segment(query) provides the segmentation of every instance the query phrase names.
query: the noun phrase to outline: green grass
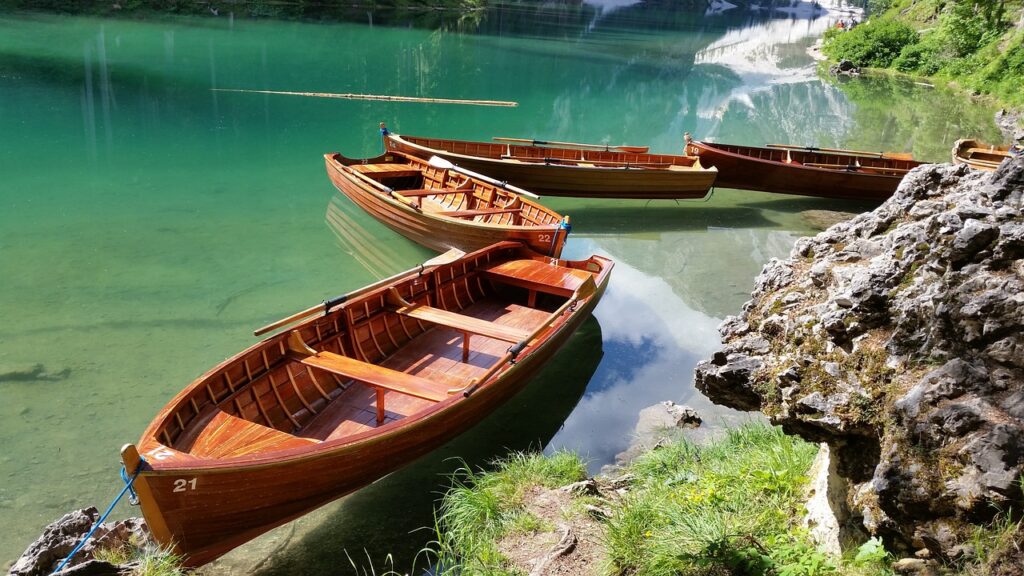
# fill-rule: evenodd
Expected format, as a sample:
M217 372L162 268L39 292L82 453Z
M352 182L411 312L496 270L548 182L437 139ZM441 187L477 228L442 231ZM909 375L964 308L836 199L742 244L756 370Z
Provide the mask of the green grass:
M494 472L474 471L465 467L455 473L451 490L446 494L439 512L435 555L439 574L458 574L462 576L515 574L495 544L503 535L513 532L532 532L547 529L542 521L525 511L523 507L524 494L534 486L554 488L584 479L586 475L586 466L574 453L558 452L550 456L517 453L494 463Z
M642 456L629 469L639 479L607 524L607 544L609 556L608 572L659 575L741 572L751 574L826 574L835 568L813 549L808 539L792 525L793 519L801 516L802 490L817 447L785 434L779 429L753 423L728 432L725 438L704 448L682 441ZM793 572L793 568L809 558L803 572Z
M779 428L756 423L729 430L721 439L703 446L682 439L640 456L624 472L634 478L623 497L599 502L594 496L579 496L573 503L596 503L612 512L603 525L606 562L600 570L610 576L722 576L740 574L754 576L891 576L893 558L875 537L842 558L831 558L818 551L798 520L806 513L803 506L808 472L818 447L782 432ZM499 552L496 543L505 535L516 532L549 531L553 528L524 510L522 497L534 486L554 488L585 478L584 464L573 454L558 453L549 457L533 454L517 454L497 463L493 472L460 470L453 479L453 487L443 500L436 527L438 539L431 551L440 575L521 575ZM979 576L1008 561L1003 555L1024 545L1018 517L1007 511L987 526L977 528L969 543L977 553L975 560L946 567L949 574Z
M133 576L184 576L186 572L182 566L182 558L165 548L157 546L151 543L140 543L133 540L126 545L116 548L101 549L94 552L93 557L99 560L121 565L133 562L138 564L132 572Z

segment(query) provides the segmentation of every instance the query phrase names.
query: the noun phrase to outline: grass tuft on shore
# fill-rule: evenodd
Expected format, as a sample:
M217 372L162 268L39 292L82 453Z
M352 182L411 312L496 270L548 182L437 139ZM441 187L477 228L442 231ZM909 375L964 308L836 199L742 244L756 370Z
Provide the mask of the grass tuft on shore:
M183 558L173 553L167 548L159 546L151 542L140 543L133 539L124 546L96 550L92 555L96 559L118 565L127 565L132 567L132 576L184 576L186 572L182 565Z
M467 467L460 468L454 475L452 489L446 494L439 511L436 562L438 574L457 574L461 576L515 574L495 544L503 535L516 530L523 531L537 528L536 519L530 517L523 507L523 498L527 491L536 486L554 488L584 479L586 475L585 463L576 455L568 452L557 452L551 455L516 453L493 464L493 472L474 471Z

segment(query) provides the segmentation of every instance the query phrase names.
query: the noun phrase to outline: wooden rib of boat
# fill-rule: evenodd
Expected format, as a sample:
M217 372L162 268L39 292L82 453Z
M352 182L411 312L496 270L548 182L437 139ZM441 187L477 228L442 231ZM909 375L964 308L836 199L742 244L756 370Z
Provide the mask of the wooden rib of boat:
M372 216L394 230L423 246L443 252L451 248L471 251L500 241L511 240L523 242L535 251L555 257L559 256L569 231L567 218L504 187L465 175L452 169L439 168L420 158L398 152L390 152L374 158L355 160L336 153L325 155L326 169L330 179L337 189Z
M829 149L804 148L795 146L756 147L695 141L687 137L687 152L699 156L703 164L716 167L721 171L716 186L758 191L829 198L873 200L884 200L893 194L904 176L909 170L922 164L905 154L867 153Z
M972 168L979 170L990 171L997 169L1002 162L1011 157L1010 147L993 145L973 139L961 139L956 141L952 150L952 159L955 164L966 164Z
M705 197L714 182L718 171L702 167L695 156L656 154L616 151L612 146L605 150L523 144L479 142L397 135L389 132L384 139L386 149L426 158L439 156L459 166L550 196L640 199L680 199Z
M125 445L121 454L129 475L141 468L134 484L147 523L156 541L184 556L189 566L204 564L256 536L379 479L468 429L518 392L591 313L606 288L613 262L597 255L582 261L556 260L529 250L520 243L503 242L431 267L422 266L322 305L323 312L252 346L217 365L179 392L157 415L136 445Z

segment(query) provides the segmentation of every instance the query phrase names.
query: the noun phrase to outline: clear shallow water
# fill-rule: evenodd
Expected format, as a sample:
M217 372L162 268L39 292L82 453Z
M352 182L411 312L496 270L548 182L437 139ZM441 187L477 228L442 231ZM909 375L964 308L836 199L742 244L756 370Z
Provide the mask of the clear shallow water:
M74 506L104 506L117 491L118 447L137 438L155 412L180 388L211 365L252 342L251 329L330 296L411 266L431 255L338 199L323 172L322 154L373 155L380 149L375 123L385 119L395 131L479 139L499 135L650 144L655 151L678 151L684 129L702 137L758 144L781 141L910 151L941 162L959 134L995 138L990 111L936 90L885 78L842 87L819 81L804 49L838 11L773 18L766 14L667 14L639 6L506 8L425 28L379 25L421 23L414 17L367 15L367 23L310 24L222 17L138 21L28 15L0 15L0 417L0 562L16 557L43 526ZM797 236L810 232L798 212L810 209L862 210L868 205L720 190L708 202L644 202L544 199L574 220L569 256L603 252L618 260L613 283L592 322L515 403L466 436L411 467L229 555L211 573L344 572L346 548L356 555L365 547L377 563L389 552L406 557L430 537L408 530L431 523L430 507L457 455L474 465L528 445L581 450L598 469L627 446L639 409L665 399L691 403L713 424L735 420L736 414L712 406L691 388L692 366L719 346L715 325L740 307L765 260L786 254ZM393 94L519 101L518 108L483 108L314 99L211 92L212 87Z

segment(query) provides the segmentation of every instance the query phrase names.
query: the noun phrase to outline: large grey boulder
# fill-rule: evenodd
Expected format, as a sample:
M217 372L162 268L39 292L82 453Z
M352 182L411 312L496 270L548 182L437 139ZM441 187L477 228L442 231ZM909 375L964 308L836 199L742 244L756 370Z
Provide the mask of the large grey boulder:
M742 313L721 324L724 349L696 367L696 386L715 402L746 410L759 409L787 431L830 446L839 474L849 481L848 506L868 531L907 551L926 548L936 557L955 557L975 524L986 522L1000 510L1020 501L1024 448L1024 158L1017 158L990 174L950 165L923 166L908 173L895 195L878 208L797 242L789 259L766 264Z

